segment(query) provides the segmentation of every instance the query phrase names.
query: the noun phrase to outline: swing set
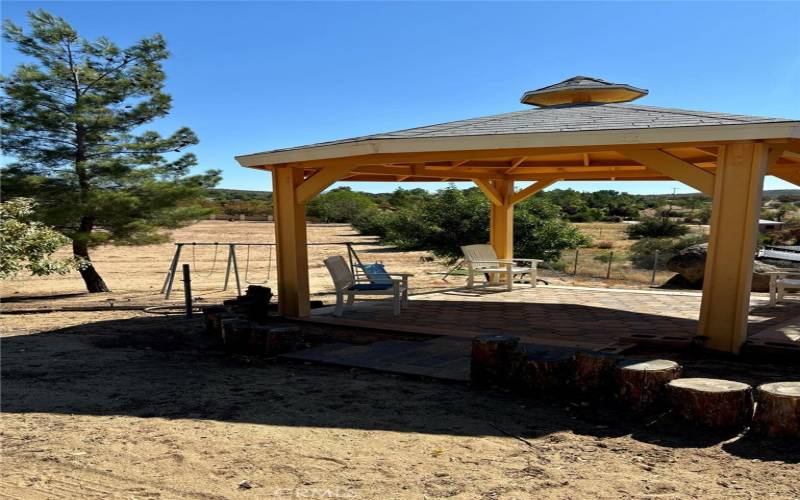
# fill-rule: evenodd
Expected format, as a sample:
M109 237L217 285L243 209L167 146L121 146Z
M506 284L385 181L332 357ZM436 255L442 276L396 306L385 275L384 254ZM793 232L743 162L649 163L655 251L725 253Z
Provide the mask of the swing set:
M231 274L232 272L235 279L237 295L242 295L241 283L260 285L265 285L271 282L272 259L275 243L233 243L229 242L223 243L215 242L211 243L205 242L177 242L175 252L168 270L160 293L165 294L165 301L170 298L175 277L177 273L183 248L187 246L191 247L192 272L197 276L205 278L211 277L216 271L218 259L222 247L227 247L227 262L224 279L223 292L228 289ZM268 248L267 267L265 281L249 281L251 250L253 246L259 247L264 246ZM196 251L197 246L213 246L214 250L212 264L210 270L203 274L198 274ZM344 244L347 248L349 264L354 274L361 267L362 263L351 242L341 243L308 243L307 246L327 246ZM236 251L236 246L246 246L246 258L243 278L240 277L239 268Z

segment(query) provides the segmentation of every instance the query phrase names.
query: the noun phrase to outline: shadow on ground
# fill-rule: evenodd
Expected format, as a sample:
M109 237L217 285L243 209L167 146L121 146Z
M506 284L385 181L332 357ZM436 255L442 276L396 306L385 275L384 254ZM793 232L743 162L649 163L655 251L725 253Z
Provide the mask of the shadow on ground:
M95 415L126 415L144 418L201 419L274 425L394 431L398 432L478 436L512 436L524 441L564 431L599 437L631 436L639 441L671 447L702 447L716 445L727 437L687 431L675 422L632 419L609 405L587 406L578 402L550 402L522 398L491 390L478 390L465 386L384 374L229 355L217 350L202 332L202 321L159 317L138 317L130 319L97 322L43 333L3 338L2 350L2 405L5 413L51 413ZM800 462L800 447L789 447L784 443L765 445L762 441L742 439L724 446L728 452L749 458ZM757 370L751 375L778 378L786 375L780 368Z

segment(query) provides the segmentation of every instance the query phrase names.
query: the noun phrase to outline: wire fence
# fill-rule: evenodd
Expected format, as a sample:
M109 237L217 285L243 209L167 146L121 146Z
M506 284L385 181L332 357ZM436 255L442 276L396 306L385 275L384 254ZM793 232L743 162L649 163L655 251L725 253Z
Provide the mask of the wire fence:
M656 286L661 286L676 274L666 269L666 264L675 253L662 251L655 251L649 254L635 253L617 249L579 248L572 250L566 250L562 252L559 259L541 267L541 276L555 276L561 278L624 281L643 285Z

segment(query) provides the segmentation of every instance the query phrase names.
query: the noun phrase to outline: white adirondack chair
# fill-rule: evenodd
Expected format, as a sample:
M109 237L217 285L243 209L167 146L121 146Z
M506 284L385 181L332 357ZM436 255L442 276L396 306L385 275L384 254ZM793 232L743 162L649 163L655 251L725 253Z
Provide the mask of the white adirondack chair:
M342 316L345 306L345 295L347 298L346 305L351 306L354 301L355 295L393 295L394 315L399 316L402 308L407 306L408 300L408 279L413 274L401 273L378 273L367 271L364 277L355 277L344 258L338 255L327 258L324 262L331 275L336 291L336 303L334 316Z
M795 269L791 270L784 270L767 272L770 274L770 285L769 289L770 293L770 305L773 306L783 299L787 290L792 289L796 290L800 288L800 270Z
M513 290L513 275L528 275L531 286L536 288L537 272L537 267L541 260L516 258L508 259L499 259L491 245L484 244L461 246L464 256L468 271L468 277L467 288L474 288L474 275L489 274L493 279L500 275L505 275L508 291ZM516 262L529 262L531 267L520 267L515 265Z

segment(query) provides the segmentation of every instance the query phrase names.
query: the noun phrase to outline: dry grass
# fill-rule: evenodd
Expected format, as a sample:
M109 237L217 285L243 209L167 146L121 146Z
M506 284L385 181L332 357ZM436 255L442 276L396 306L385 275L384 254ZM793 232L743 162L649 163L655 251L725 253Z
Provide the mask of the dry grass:
M112 290L111 294L86 294L81 277L75 272L62 276L35 277L23 276L0 283L0 291L6 302L5 307L49 307L54 305L91 304L107 305L109 298L117 305L152 305L164 303L160 290L175 249L173 242L207 242L274 243L274 224L265 222L203 221L171 233L171 243L134 247L105 246L95 249L92 254L95 265ZM382 261L391 271L413 273L412 283L416 292L460 286L465 282L464 276L454 275L444 281L443 276L450 266L426 252L403 252L381 245L372 237L361 236L347 224L308 224L308 242L326 244L309 246L310 284L312 295L325 298L333 289L322 259L335 254L347 255L344 242L352 241L364 262ZM194 296L201 302L217 302L236 295L233 278L227 291L223 291L227 248L221 245L215 254L214 247L187 247L183 250L181 262L191 264ZM634 287L649 284L651 272L633 269L628 261L615 262L610 280L606 280L606 264L594 258L607 250L590 248L580 250L578 277L555 275L545 269L542 274L552 281L580 285L597 286ZM267 247L249 247L240 245L237 249L242 287L255 283L276 287L275 253ZM625 224L591 223L576 225L596 242L611 241L615 252L625 251L632 242L624 237ZM567 250L564 258L567 274L573 270L574 254ZM181 280L176 280L172 301L182 301ZM663 273L656 276L659 283L668 278L672 273Z

